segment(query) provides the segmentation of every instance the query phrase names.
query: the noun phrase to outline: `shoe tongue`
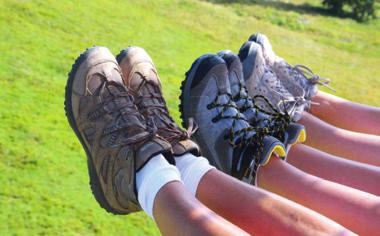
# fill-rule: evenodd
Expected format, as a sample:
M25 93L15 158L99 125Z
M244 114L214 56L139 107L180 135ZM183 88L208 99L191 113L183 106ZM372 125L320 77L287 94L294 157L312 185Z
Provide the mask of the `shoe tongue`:
M162 98L162 94L161 89L159 84L155 84L152 80L152 82L148 83L141 87L139 91L140 95L145 96L140 102L139 105L145 112L150 113L146 115L148 115L153 112L158 112L162 118L166 120L171 121L170 117L165 108L166 106L164 99ZM155 116L154 115L155 121L156 122L158 126L159 125L163 122Z
M189 139L185 139L187 140L182 140L173 146L172 145L173 153L176 156L181 156L187 153L190 153L196 156L200 156L201 154L198 146L196 143Z
M285 99L289 99L294 100L294 96L285 88L279 79L274 72L270 70L266 70L266 71L263 76L262 79L266 83L280 95ZM273 105L275 105L274 103Z
M265 83L267 83L273 90L274 88L276 92L280 92L281 93L286 92L283 87L280 81L274 73L270 70L266 70L262 77L262 81L263 79Z
M132 83L134 80L134 84L131 84L131 87L140 95L144 97L142 100L146 106L159 105L163 105L164 103L162 96L161 85L159 79L157 75L151 68L152 67L142 67L139 73L135 73L134 76L140 77L138 78L132 78Z
M143 98L139 101L138 106L140 110L144 116L152 117L155 124L159 130L159 134L163 137L171 136L174 134L166 129L174 129L179 131L180 129L176 123L172 119L166 107L166 104L162 96L160 85L150 84L152 83L147 83L141 87L139 93L143 96L148 96ZM156 97L148 97L151 95L158 96Z
M170 164L175 164L175 161L172 155L171 150L171 145L166 141L160 138L156 137L155 138L148 140L135 149L135 167L136 171L140 170L151 158L159 154L162 154Z
M250 106L248 107L253 107L253 102L249 99L250 97L245 90L239 90L239 94L238 92L237 95L232 95L234 96L238 96L235 98L235 102L239 110L240 110L244 107Z
M247 94L245 90L241 90L239 89L238 93L235 93L237 94L232 96L238 96L238 98L235 102L237 106L238 110L242 111L243 107L244 108L244 112L242 112L248 121L252 120L255 117L256 113L254 108L252 107L254 106L252 100L249 99L249 95ZM240 88L240 85L238 85L239 87Z
M248 121L251 123L255 120L254 118L256 117L256 113L254 108L249 108L247 109L243 112L243 113L247 120Z
M235 132L240 131L238 130L244 129L250 127L250 126L246 120L230 118L231 122L234 122L234 126L233 127L231 126L232 131ZM224 116L234 117L238 115L237 114L245 119L247 118L235 108L229 107L223 112ZM226 104L229 102L230 98L226 95L223 95L219 97L219 100L220 104ZM237 142L235 141L243 136L241 135L236 135L234 141ZM247 137L249 137L251 136L255 133L249 132Z
M241 113L243 114L250 125L257 125L262 128L263 126L266 122L263 123L264 120L268 120L270 118L267 114L260 112L255 109L252 101L247 98L240 98L239 100L235 102L239 110L241 110L244 106L245 110ZM247 96L246 92L242 90L240 94L243 97ZM257 122L260 120L259 125Z
M255 130L251 130L251 131L242 132L239 134L235 135L234 140L233 140L235 144L238 144L244 140L246 140L256 135L256 131ZM241 129L246 129L250 127L251 127L246 121L242 121L236 121L235 126L233 129L234 132L241 131Z

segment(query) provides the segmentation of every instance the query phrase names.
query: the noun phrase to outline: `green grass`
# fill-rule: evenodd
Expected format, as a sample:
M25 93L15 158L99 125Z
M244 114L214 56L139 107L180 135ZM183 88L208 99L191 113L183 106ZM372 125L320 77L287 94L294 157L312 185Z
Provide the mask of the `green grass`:
M296 1L292 4L255 4L250 1L238 1L232 5L201 1L99 1L34 1L22 0L8 1L0 0L0 184L0 235L90 235L95 234L158 235L159 231L151 220L143 213L126 216L114 216L107 213L98 206L89 189L85 154L66 120L63 109L64 89L68 73L74 60L84 49L93 45L105 45L115 53L129 45L143 46L153 57L163 81L163 89L172 115L179 122L178 99L180 82L194 59L204 53L217 51L228 48L237 51L250 34L260 30L271 38L275 50L290 62L306 64L322 75L333 79L332 85L338 90L337 95L359 102L380 106L379 84L380 80L380 19L361 25L349 18L343 19L306 10L298 5L306 2L317 8L320 1Z

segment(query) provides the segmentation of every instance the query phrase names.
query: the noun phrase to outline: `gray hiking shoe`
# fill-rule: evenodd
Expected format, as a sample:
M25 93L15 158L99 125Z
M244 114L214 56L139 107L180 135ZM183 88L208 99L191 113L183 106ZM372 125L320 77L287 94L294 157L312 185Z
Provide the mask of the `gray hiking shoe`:
M186 74L186 78L182 84L180 98L181 102L179 106L184 127L189 126L189 120L195 119L200 126L193 136L200 146L203 154L212 164L220 170L239 179L252 184L256 184L256 172L259 166L267 164L271 156L274 152L281 156L285 156L285 150L283 144L273 137L264 135L266 133L262 130L257 130L249 125L243 114L239 113L235 104L232 100L228 78L228 71L227 66L223 59L216 55L212 54L206 54L197 59Z
M135 102L140 112L147 118L151 117L158 128L158 134L172 144L174 156L180 156L189 152L195 155L200 155L200 151L198 145L189 138L196 129L192 124L187 131L182 130L174 121L170 115L161 91L161 83L156 69L152 60L145 50L139 47L132 46L122 50L117 57L117 59L124 75L124 83L135 98Z
M248 94L243 77L242 65L238 56L230 51L226 50L218 53L219 56L224 59L227 65L229 73L229 81L233 100L236 104L239 110L246 118L252 127L267 128L268 130L268 134L278 139L288 148L292 145L306 140L306 132L304 126L302 125L291 122L289 115L276 112L268 113L261 111L259 107L255 107L254 102Z
M69 75L66 87L65 102L65 111L70 125L80 141L87 155L88 172L92 191L100 206L109 212L116 214L127 214L141 209L137 200L137 195L135 183L135 173L144 166L147 161L154 156L162 152L169 162L174 163L169 143L156 135L156 128L151 124L147 124L133 102L133 98L123 84L120 68L113 56L106 47L94 47L87 50L77 58Z
M283 83L284 87L295 96L299 96L300 87L304 90L304 98L308 101L310 106L312 97L316 95L318 89L317 85L321 85L326 87L334 91L336 91L328 86L330 79L324 78L314 74L309 68L303 65L297 65L293 66L289 64L282 58L276 55L273 50L268 38L263 34L258 33L250 36L249 41L253 41L261 45L263 51L263 55L267 63L272 69Z
M244 43L239 52L239 57L243 65L243 74L248 93L253 99L256 105L269 114L274 111L289 114L292 120L293 121L297 121L301 118L307 104L301 92L299 96L295 96L286 89L276 75L266 63L263 55L261 46L254 42L249 41Z

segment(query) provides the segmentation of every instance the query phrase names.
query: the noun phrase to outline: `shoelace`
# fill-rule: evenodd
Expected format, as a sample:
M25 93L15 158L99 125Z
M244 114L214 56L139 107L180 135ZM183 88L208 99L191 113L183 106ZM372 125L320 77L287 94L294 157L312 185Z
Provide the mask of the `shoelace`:
M218 92L218 94L213 101L209 104L207 106L208 109L219 108L221 109L219 113L214 117L212 118L212 122L215 123L223 119L233 119L232 125L226 138L231 146L234 148L240 148L244 145L250 143L260 141L266 133L266 130L251 126L246 128L239 129L235 131L236 122L240 120L244 120L244 121L248 122L243 115L241 117L241 113L237 112L235 115L225 115L224 113L230 108L236 109L238 111L236 104L233 101L232 95L228 93L222 93ZM219 103L218 101L220 96L222 96L226 94L229 98L227 103ZM249 133L253 131L256 132L256 135L253 135L249 138L244 137ZM235 139L237 136L241 138L239 144L235 144Z
M258 166L260 161L260 156L264 150L264 146L263 141L264 135L268 134L268 129L265 128L263 129L256 127L248 126L250 127L240 129L234 132L237 121L242 120L249 122L237 111L236 115L225 115L224 113L227 109L232 108L236 109L238 111L236 104L233 101L232 95L228 93L220 93L219 91L213 102L207 105L207 109L220 108L221 110L216 116L212 118L212 122L217 122L222 119L233 119L231 127L228 134L224 139L228 139L229 144L231 145L233 149L237 148L241 148L246 145L254 143L257 147L252 155L251 163L245 171L242 178L249 178L250 173L253 172L254 176L257 174L255 170ZM229 98L227 103L222 104L218 103L219 97L225 95L227 95ZM255 132L256 134L246 138L246 135L250 132ZM235 138L237 137L240 139L238 144L235 143Z
M272 117L274 117L269 120L271 123L272 121L276 124L274 129L273 130L274 133L280 138L284 138L284 136L285 132L289 125L291 121L291 117L286 109L285 108L283 113L279 110L275 108L275 107L265 96L261 95L257 95L253 97L254 104L254 108L259 111L264 113ZM261 99L269 106L272 111L273 112L269 112L264 110L259 107L256 103L258 99ZM294 106L293 109L295 108Z
M146 106L142 105L142 111L150 110L164 125L164 126L156 124L159 134L162 136L173 146L182 140L188 139L195 133L198 128L198 126L194 119L189 119L189 125L187 130L183 130L176 126L174 121L169 114L168 110L167 110L165 102L161 94L155 93L150 92L149 95L140 95L138 99L137 104L141 104L142 101L146 99L158 99L162 103ZM147 80L145 80L145 83L151 83ZM156 86L155 84L151 84L152 86Z
M264 128L267 134L273 132L276 136L280 138L284 138L285 129L286 130L290 123L290 117L285 108L285 114L276 109L272 103L265 97L261 95L256 95L253 100L248 94L247 88L243 84L239 83L240 92L233 98L234 102L243 98L244 104L242 108L242 113L248 109L255 109L255 120L257 124L265 120L257 118L260 111L269 116L267 126ZM260 98L263 99L266 104L271 108L272 112L268 112L261 109L254 101ZM273 121L276 125L272 127L269 126Z
M110 96L104 99L98 107L98 108L88 113L88 119L93 121L107 114L111 114L116 113L116 116L112 126L110 126L104 129L102 135L104 136L111 135L107 142L107 146L111 147L115 147L127 145L133 145L152 138L156 135L157 129L154 124L150 119L146 123L145 127L142 122L140 129L146 131L146 135L139 135L136 137L124 137L118 144L114 144L114 143L120 135L124 134L126 129L130 128L131 124L127 122L128 118L132 116L137 117L140 121L143 119L133 102L133 97L129 94L124 86L117 83L113 81L105 81L102 86L99 94L104 94L106 89L110 95Z
M276 77L275 89L271 91L273 92L280 96L281 99L277 105L278 108L282 108L285 112L289 110L288 114L292 114L295 109L299 106L305 103L310 103L302 96L295 97L289 93L277 78L276 74L269 68L266 68L264 73L261 78L262 80L265 74L269 74L273 77ZM283 93L287 93L291 96L290 97L286 97ZM269 100L265 101L269 103ZM288 104L290 104L290 107L288 107ZM273 108L273 103L272 106Z
M320 76L313 73L311 69L303 65L299 65L299 64L291 68L293 69L300 73L304 78L314 84L318 84L322 86L324 86L333 91L335 92L337 91L328 85L331 80L327 78L320 77Z
M240 88L240 92L236 95L232 97L232 100L235 102L242 100L245 102L239 110L242 114L243 113L250 109L254 109L255 111L255 116L254 114L255 119L255 123L258 124L265 120L266 119L261 119L258 117L259 113L259 109L255 109L254 103L252 99L252 98L247 95L247 91L245 87L243 85L239 84ZM264 130L268 130L269 133L269 127L264 127Z

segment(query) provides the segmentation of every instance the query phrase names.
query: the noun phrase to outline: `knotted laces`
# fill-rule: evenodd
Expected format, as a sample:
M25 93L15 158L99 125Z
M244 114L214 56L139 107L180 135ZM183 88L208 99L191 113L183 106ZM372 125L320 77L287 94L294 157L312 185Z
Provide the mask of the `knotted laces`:
M298 65L300 64L293 66L293 69L300 73L306 80L313 84L318 84L322 86L324 86L333 91L335 92L337 91L328 85L329 84L331 80L327 78L320 77L320 76L313 73L312 70L307 67L303 65Z
M90 121L94 121L106 115L109 115L114 118L108 126L102 131L102 136L109 136L106 145L110 147L115 147L136 144L151 139L156 135L157 129L154 124L154 123L149 120L145 123L144 119L138 111L133 102L133 97L130 95L125 87L113 81L105 81L100 88L99 92L100 96L99 97L102 101L95 109L88 113L88 118ZM137 135L128 135L131 130L136 131ZM116 143L115 143L121 135L122 138ZM134 121L138 119L138 122Z
M241 99L245 102L241 110L242 113L249 109L255 109L255 124L259 124L264 121L268 121L263 129L263 133L274 135L279 138L283 140L285 132L290 123L290 115L288 114L286 109L284 109L285 113L280 111L264 96L260 95L256 95L253 99L248 95L248 91L244 85L240 83L239 85L240 89L239 93L232 99L235 101L237 101ZM261 99L271 108L271 112L266 111L261 108L257 105L257 100ZM259 112L269 115L268 119L259 118ZM285 104L284 100L282 104Z
M145 113L149 114L157 118L162 123L156 123L158 130L158 134L167 140L173 146L182 140L188 139L195 133L198 128L197 123L193 119L189 119L189 125L187 130L183 130L176 125L175 121L171 117L167 108L166 103L161 93L153 92L149 92L147 95L139 94L137 104L141 107L141 111ZM143 101L149 99L157 99L159 102L152 103L148 105L143 102ZM154 87L157 87L157 85L150 81L145 79L143 83L147 83Z

